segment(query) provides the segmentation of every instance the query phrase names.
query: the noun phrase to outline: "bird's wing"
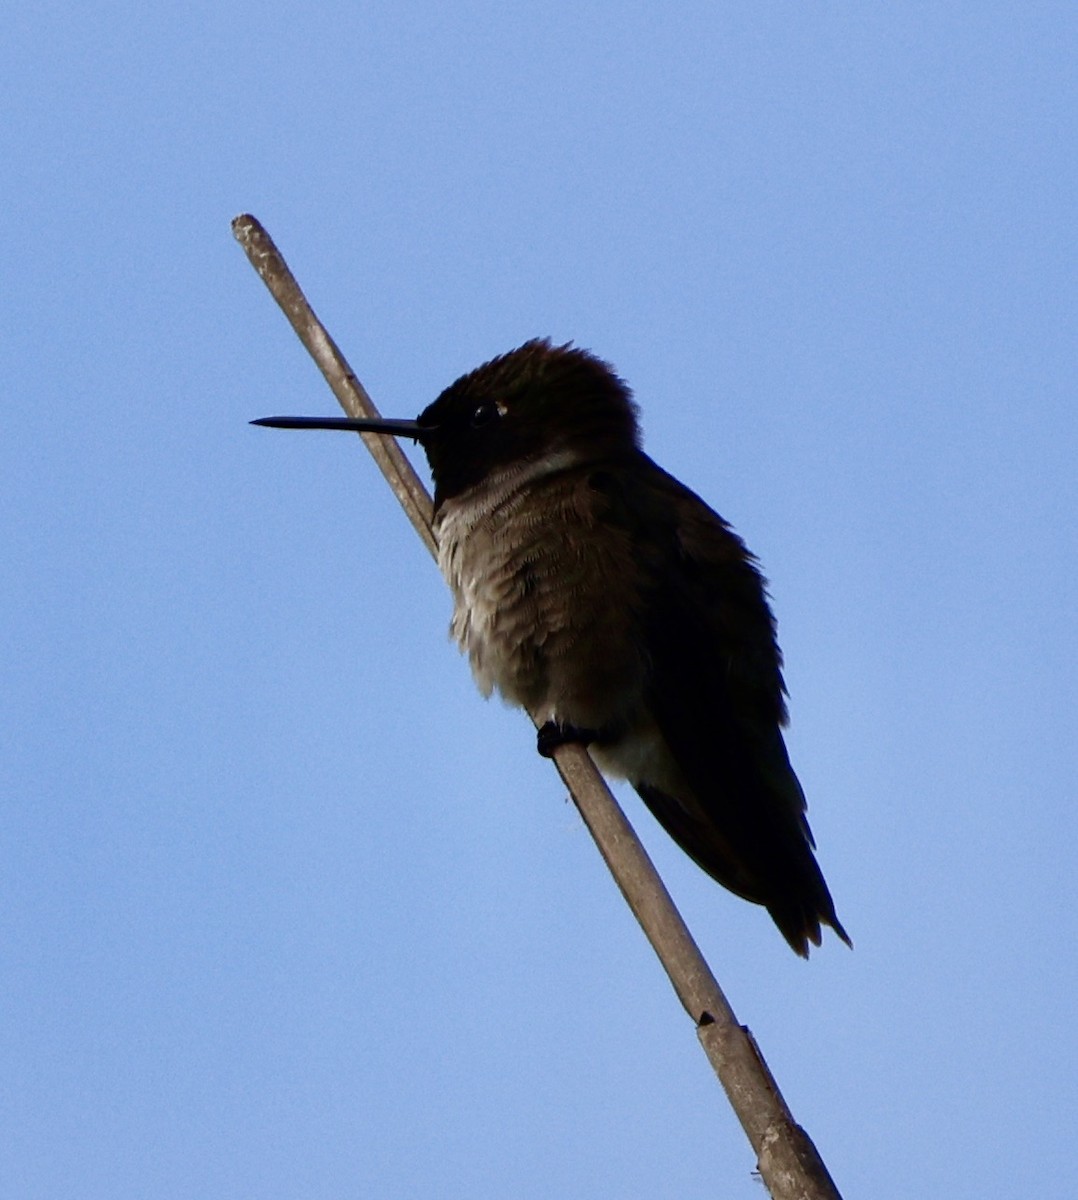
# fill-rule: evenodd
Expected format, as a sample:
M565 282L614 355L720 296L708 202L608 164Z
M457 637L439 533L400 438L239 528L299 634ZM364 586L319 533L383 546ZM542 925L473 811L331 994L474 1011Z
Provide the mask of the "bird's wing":
M740 538L701 499L648 460L647 489L635 492L603 479L613 519L626 522L635 533L634 546L650 583L645 635L651 654L647 706L688 787L671 794L646 780L633 781L646 803L683 849L720 882L746 898L765 905L794 949L805 954L808 939L819 943L821 920L844 935L814 856L802 789L789 763L781 731L786 715L780 654L762 577Z

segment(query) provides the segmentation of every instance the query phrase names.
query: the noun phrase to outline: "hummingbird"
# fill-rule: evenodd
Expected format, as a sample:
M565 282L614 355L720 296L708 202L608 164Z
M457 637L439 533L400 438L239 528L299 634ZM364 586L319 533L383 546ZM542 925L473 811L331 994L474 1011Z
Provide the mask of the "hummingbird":
M549 757L561 743L582 742L603 774L628 780L661 826L705 872L736 895L765 907L793 951L805 958L826 924L850 945L816 858L803 792L783 742L788 708L775 622L758 562L723 518L644 453L633 394L611 366L584 349L534 339L460 377L412 421L339 418L263 418L254 424L371 432L414 439L425 451L434 484L434 526L439 564L454 597L450 635L468 656L477 687L537 716L539 753Z

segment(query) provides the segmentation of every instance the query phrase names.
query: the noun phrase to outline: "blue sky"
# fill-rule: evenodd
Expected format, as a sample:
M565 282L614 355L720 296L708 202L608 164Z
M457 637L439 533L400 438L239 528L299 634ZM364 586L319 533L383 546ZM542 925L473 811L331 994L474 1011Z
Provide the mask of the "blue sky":
M718 889L665 839L630 792L619 793L728 994L847 1196L1069 1196L1078 1110L1075 661L1075 60L1078 21L1073 4L635 4L224 4L22 6L0 45L0 344L7 418L0 450L3 547L0 724L0 1170L6 1194L22 1198L447 1196L758 1197L752 1157L678 1005L522 716L480 699L447 635L449 595L371 463L352 439L250 429L247 419L272 412L335 413L335 403L230 236L229 219L247 209L262 218L384 413L411 417L461 372L537 334L575 340L616 364L641 402L648 451L735 523L770 575L791 692L791 747L832 891L856 950L830 939L807 965L791 954L764 914Z

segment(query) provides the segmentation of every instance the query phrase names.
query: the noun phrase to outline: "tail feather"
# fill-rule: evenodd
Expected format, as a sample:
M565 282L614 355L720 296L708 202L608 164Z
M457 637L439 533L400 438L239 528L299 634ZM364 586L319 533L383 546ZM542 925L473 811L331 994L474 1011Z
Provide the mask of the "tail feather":
M781 901L766 904L767 911L789 945L800 957L809 958L809 944L820 947L822 938L822 926L829 926L845 944L852 949L852 941L835 913L833 904L825 887L823 904L799 905Z
M807 838L798 844L788 839L777 839L767 846L735 847L715 822L703 822L691 816L687 808L665 792L653 786L637 783L634 787L657 820L680 847L710 876L736 895L765 907L788 944L799 956L808 958L810 944L820 946L823 926L829 926L852 949L852 941L836 915L833 901Z

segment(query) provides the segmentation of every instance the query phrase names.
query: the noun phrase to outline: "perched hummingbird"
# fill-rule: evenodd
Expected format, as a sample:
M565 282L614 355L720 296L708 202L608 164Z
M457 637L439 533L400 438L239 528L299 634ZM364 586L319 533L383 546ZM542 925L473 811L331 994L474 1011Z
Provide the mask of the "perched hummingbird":
M439 564L455 598L450 634L468 655L478 687L540 716L539 751L548 756L564 741L584 742L601 771L630 781L660 824L699 866L733 893L765 907L792 948L803 957L827 924L849 944L816 859L804 795L789 761L781 730L788 717L775 623L756 561L724 519L642 452L635 404L628 388L610 366L584 350L535 339L459 378L413 421L266 417L255 424L364 431L411 437L422 445L432 471Z

